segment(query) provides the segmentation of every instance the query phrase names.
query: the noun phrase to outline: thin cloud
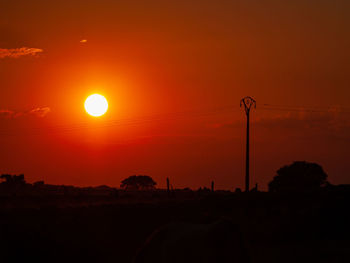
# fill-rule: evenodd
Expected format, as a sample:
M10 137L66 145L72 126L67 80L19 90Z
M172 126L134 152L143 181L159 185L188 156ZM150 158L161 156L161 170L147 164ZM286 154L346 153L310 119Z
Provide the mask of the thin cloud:
M15 112L10 110L2 109L4 110L0 110L0 118L13 118L15 114Z
M38 108L32 109L33 110L29 111L29 114L31 114L41 118L46 116L51 110L49 107L40 107L42 108Z
M24 56L34 56L38 54L39 53L43 52L43 49L35 48L22 47L20 48L8 49L4 49L0 48L0 59L8 57L9 58L18 58Z
M29 111L23 112L17 112L12 110L4 109L0 110L0 118L5 119L12 119L24 116L35 116L41 118L45 117L51 110L49 107L37 107L39 108L35 108Z

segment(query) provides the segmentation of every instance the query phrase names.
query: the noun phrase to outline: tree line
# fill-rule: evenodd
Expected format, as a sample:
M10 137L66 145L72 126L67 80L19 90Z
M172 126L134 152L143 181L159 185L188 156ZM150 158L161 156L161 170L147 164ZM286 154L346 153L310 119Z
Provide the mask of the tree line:
M303 161L296 161L289 165L286 165L277 170L277 174L273 178L268 185L269 192L299 192L314 191L331 184L327 180L328 176L319 164ZM150 190L155 189L157 184L153 179L153 178L147 175L133 175L121 181L120 188L127 190ZM4 181L0 185L7 187L21 186L26 185L23 173L19 175L1 174L0 179ZM169 179L167 178L168 192L169 190ZM43 184L43 182L38 182L33 184L35 187L38 183ZM212 191L214 188L214 182L212 182Z

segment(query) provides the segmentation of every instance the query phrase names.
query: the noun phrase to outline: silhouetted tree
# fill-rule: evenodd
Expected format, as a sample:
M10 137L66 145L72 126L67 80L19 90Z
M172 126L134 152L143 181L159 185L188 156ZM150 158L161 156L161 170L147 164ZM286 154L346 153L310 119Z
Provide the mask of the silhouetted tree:
M0 176L0 180L1 179L5 180L6 183L10 182L12 179L12 175L8 174L3 174Z
M144 175L134 175L127 178L122 181L120 187L129 190L131 189L136 190L147 190L154 189L156 184L157 184L150 176Z
M23 174L17 175L6 174L2 174L0 177L0 179L2 179L6 181L2 183L4 183L10 185L22 185L26 184L25 179L24 181L24 176Z
M285 192L306 191L310 191L318 189L322 186L327 185L327 175L319 164L315 163L311 163L303 161L298 161L288 165L284 166L280 168L277 172L277 174L269 184L268 186L270 192Z

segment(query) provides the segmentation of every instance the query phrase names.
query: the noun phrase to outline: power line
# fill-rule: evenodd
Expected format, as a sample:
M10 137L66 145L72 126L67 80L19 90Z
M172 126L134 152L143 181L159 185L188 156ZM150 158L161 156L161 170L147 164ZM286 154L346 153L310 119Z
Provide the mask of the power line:
M309 106L291 105L270 104L264 103L263 106L274 107L294 108L305 108L322 109L332 109L336 108L345 109L349 109L350 111L350 107L342 106L338 105L328 106Z
M138 118L129 118L114 120L109 120L98 126L98 128L105 128L115 126L130 126L143 124L150 123L158 121L161 122L192 118L200 118L209 116L219 114L234 112L240 110L230 106L226 106L224 107L216 108L209 110L205 111L201 110L191 110L179 112L175 112L166 114L158 114L146 116ZM92 127L91 122L83 122L73 125L58 125L47 127L45 127L45 134L47 131L55 133L67 132L71 132ZM37 135L34 133L38 132L38 135L42 134L42 128L32 128L24 131L26 135ZM18 130L1 129L0 132L0 136L19 135L14 133Z
M331 113L329 112L346 113L350 113L350 108L348 107L338 106L330 107L323 106L325 107L320 106L316 106L312 107L308 106L285 106L281 105L263 104L263 107L259 107L259 109L265 110L278 111L286 111L305 112L325 112Z
M166 114L156 114L135 118L128 118L113 120L108 120L98 126L98 128L106 128L116 126L135 126L155 122L163 122L195 118L202 118L214 115L235 112L239 110L239 108L231 105L214 108L207 110L200 109L183 111L174 112ZM50 133L67 133L85 129L92 127L91 122L81 122L76 124L70 125L65 124L46 127L44 131L42 128L32 128L24 129L19 134L17 129L0 129L0 136L34 135L38 135ZM345 114L350 113L350 108L344 107L311 107L289 106L266 104L262 104L263 106L257 108L258 113L260 110L267 111L303 112L316 113L329 113L333 112ZM349 108L349 112L345 110Z

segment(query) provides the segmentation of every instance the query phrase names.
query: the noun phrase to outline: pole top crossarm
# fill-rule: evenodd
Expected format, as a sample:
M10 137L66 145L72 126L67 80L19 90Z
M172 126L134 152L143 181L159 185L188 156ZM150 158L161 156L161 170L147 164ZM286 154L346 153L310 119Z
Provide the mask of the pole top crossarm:
M248 96L247 96L242 99L241 99L240 103L240 107L244 106L244 107L246 114L249 114L251 107L257 108L256 107L256 102L252 97Z

